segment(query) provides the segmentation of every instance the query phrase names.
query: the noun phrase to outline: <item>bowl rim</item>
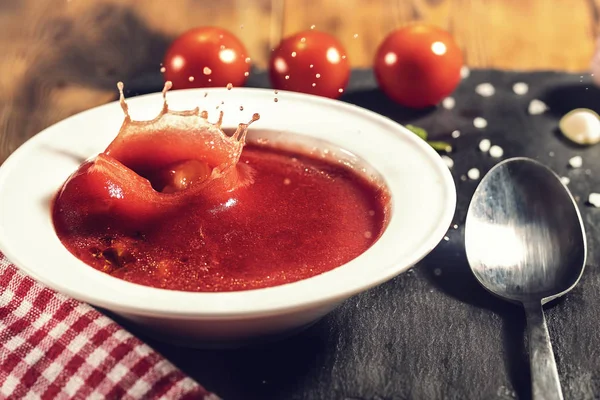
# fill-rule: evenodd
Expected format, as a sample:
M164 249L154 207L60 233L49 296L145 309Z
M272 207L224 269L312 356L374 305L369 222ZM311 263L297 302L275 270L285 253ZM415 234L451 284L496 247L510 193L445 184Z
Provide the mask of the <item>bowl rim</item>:
M318 96L279 90L277 97L299 102L306 102L325 107L332 107L374 122L406 140L417 149L422 152L434 168L440 179L439 183L447 195L440 204L438 223L427 239L422 242L407 256L370 275L367 281L348 276L347 284L328 287L320 283L333 271L342 271L350 264L356 264L359 257L330 271L303 280L266 288L232 292L186 292L154 288L127 282L91 268L73 256L73 262L86 266L99 282L111 280L110 286L117 290L134 290L151 298L157 296L163 299L177 300L167 304L159 302L147 303L140 301L127 304L93 293L87 293L77 288L63 286L54 279L40 274L21 260L21 255L12 251L4 226L0 226L0 251L21 270L48 287L79 300L108 310L130 314L171 318L207 318L236 319L285 313L297 309L305 309L329 303L338 302L389 280L414 266L438 245L449 228L455 213L457 196L453 177L444 161L428 144L402 125L383 115L349 103ZM52 128L60 124L67 124L75 118L81 118L109 107L114 107L119 102L115 101L76 114L45 129L27 141L11 154L0 168L0 189L13 169L26 158L29 151L53 133ZM227 309L227 301L242 296L265 297L262 307L249 306L245 309ZM266 301L270 296L284 298L286 292L303 290L309 294L298 301ZM246 96L273 96L273 90L258 88L235 88L236 92ZM184 95L188 93L222 93L226 88L207 88L177 90L170 92L170 96ZM195 309L184 303L196 301L206 304L220 304L215 310ZM160 97L161 93L151 93L127 99L130 106L149 98ZM373 247L389 232L387 227L377 242L362 255L373 251ZM311 287L311 282L319 281L319 288Z

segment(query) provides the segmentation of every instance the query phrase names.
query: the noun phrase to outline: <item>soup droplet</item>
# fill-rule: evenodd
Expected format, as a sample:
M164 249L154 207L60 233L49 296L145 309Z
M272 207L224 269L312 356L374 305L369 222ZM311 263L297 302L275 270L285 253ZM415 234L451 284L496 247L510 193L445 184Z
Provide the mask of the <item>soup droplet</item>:
M278 94L278 90L274 90L274 94Z
M208 67L204 67L203 69L203 73L206 75L210 75L212 72L212 70Z
M160 70L161 73L165 73L166 72L166 68L165 67L161 67Z
M274 102L278 102L278 98L274 98Z
M188 78L189 82L193 82L195 78L192 76L191 76Z
M226 87L227 87L228 90L231 90L233 87L232 83L228 83Z
M248 63L252 62L251 61L251 59L252 58L249 57L245 58L245 62Z
M239 108L240 111L243 111L244 109L243 105L242 107L241 105Z
M244 75L244 76L248 77L249 76L249 72L245 72Z
M339 88L338 91L339 93L343 93L344 91L344 89L343 88Z
M315 29L316 25L312 24L314 25L311 25L310 29L313 30L311 29Z

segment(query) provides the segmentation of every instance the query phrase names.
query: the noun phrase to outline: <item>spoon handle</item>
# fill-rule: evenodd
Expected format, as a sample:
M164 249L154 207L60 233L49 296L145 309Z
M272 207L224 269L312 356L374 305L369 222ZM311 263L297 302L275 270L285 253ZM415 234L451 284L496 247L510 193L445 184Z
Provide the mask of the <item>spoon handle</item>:
M530 362L532 386L532 394L533 400L563 400L562 392L555 360L549 335L541 303L524 304L527 321L529 344Z

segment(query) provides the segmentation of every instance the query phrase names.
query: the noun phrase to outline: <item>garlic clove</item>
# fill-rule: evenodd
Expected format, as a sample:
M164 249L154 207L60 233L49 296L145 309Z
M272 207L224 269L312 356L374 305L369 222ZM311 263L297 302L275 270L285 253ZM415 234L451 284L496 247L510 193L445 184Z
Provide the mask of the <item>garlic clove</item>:
M582 145L592 145L600 142L600 118L597 113L589 109L579 108L569 112L563 116L559 122L559 127L564 136L576 143Z

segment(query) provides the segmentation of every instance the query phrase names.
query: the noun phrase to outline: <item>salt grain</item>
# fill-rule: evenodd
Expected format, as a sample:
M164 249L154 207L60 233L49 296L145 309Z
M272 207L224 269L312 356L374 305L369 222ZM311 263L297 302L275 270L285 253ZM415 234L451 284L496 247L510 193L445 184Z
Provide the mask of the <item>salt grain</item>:
M540 100L534 99L529 104L528 110L529 114L534 115L538 115L544 113L548 108L548 107L545 103Z
M473 125L477 128L482 129L486 127L487 125L487 120L481 117L475 117L473 121Z
M478 85L477 85L475 89L475 92L480 95L484 97L489 97L494 95L495 93L495 89L493 85L489 83L482 83Z
M600 207L600 193L590 193L588 197L588 202L593 206L597 208Z
M444 108L449 110L454 108L455 105L455 101L453 97L447 97L443 100L442 105Z
M513 90L515 94L520 95L525 95L528 91L529 88L527 84L523 82L518 82L513 85Z
M444 161L448 168L452 169L454 165L454 161L449 156L443 155L441 157L443 161Z
M490 140L486 139L483 139L479 144L479 148L481 152L487 152L490 150L491 144Z
M480 178L480 173L479 169L475 168L471 168L467 173L468 177L472 180L476 180Z
M579 168L583 165L583 161L581 156L573 156L569 161L569 165L573 168Z
M495 158L499 158L503 156L504 152L502 148L499 146L495 145L491 147L489 152L490 156L494 157Z
M565 185L568 185L570 183L570 179L567 177L562 177L560 178L561 182Z
M462 79L465 79L469 77L470 73L470 69L465 65L461 67L460 74Z

